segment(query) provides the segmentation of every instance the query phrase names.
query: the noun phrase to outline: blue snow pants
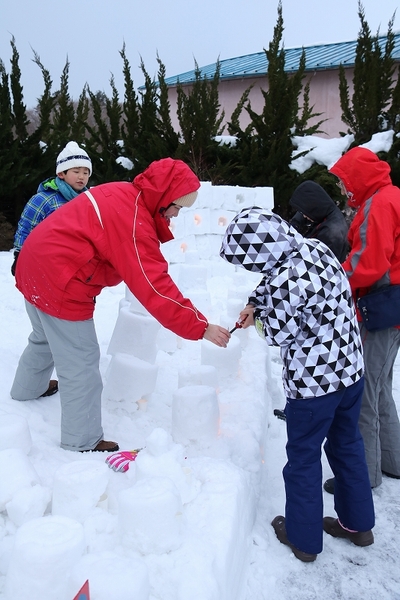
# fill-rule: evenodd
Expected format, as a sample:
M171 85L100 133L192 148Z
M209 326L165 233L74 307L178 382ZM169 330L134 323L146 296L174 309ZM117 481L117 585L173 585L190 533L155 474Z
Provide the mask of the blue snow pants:
M285 408L288 440L286 448L287 462L283 470L286 493L285 523L288 540L297 548L307 553L316 554L322 552L323 540L323 513L321 447L326 438L324 449L335 478L335 509L342 524L347 528L358 531L369 531L374 525L374 509L363 441L358 424L365 379L361 378L358 382L349 387L327 395L310 399L293 400L288 398Z

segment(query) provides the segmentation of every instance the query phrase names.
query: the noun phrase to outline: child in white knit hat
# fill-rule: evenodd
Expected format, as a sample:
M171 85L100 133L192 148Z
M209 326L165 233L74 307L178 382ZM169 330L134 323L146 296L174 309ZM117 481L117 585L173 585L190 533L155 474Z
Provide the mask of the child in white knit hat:
M11 270L14 276L17 261L21 248L28 234L42 221L50 214L87 189L88 180L92 172L92 163L86 151L79 147L75 141L70 141L59 154L56 161L56 178L52 177L40 183L36 194L32 196L25 206L19 221L14 239L14 260Z
M82 192L86 191L89 178L92 172L92 163L86 151L79 147L75 141L70 141L59 154L56 161L56 178L52 177L40 183L36 194L32 196L25 206L20 218L14 238L14 259L11 269L12 274L15 275L18 257L23 244L31 231L42 221L53 212L68 202ZM58 380L50 380L49 388L42 396L49 396L55 394L58 390Z

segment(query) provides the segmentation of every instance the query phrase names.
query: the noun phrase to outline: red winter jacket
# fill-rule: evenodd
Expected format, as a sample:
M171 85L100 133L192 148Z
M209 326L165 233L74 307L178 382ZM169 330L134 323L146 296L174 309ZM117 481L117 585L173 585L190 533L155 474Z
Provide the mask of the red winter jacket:
M200 185L198 178L183 161L167 158L153 163L131 183L121 182L99 185L80 195L42 221L28 236L19 257L15 283L27 301L49 315L71 321L92 319L94 308L94 299L105 286L113 286L123 281L142 304L161 324L183 338L195 340L202 338L207 326L207 319L180 292L168 274L168 265L160 251L160 243L173 239L168 222L158 211L180 197L197 190Z
M365 148L355 147L343 155L330 170L334 174L344 183L346 190L352 194L347 204L358 210L350 226L348 237L351 249L349 254L343 265L348 277L355 298L365 295L375 283L379 287L386 284L400 284L400 189L392 184L390 176L390 167L388 163L379 159L376 154Z

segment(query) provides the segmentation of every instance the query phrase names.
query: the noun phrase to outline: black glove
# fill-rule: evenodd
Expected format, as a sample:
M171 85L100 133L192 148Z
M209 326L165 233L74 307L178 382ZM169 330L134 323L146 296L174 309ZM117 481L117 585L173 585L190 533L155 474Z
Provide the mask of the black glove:
M14 260L11 267L11 272L13 276L15 276L16 266L18 258L20 251L21 250L15 250L14 253Z

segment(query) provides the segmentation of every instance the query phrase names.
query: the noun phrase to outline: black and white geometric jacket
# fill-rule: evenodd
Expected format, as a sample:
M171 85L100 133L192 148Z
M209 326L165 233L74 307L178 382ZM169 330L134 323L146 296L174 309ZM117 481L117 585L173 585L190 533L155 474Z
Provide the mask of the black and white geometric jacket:
M256 328L269 344L280 347L283 364L283 383L287 397L293 399L317 397L348 387L358 381L363 374L362 346L348 279L339 262L329 248L320 241L305 238L279 216L258 207L252 207L241 211L228 226L222 244L220 255L229 262L253 272L264 273L262 281L249 297L249 303L256 307L254 314Z

